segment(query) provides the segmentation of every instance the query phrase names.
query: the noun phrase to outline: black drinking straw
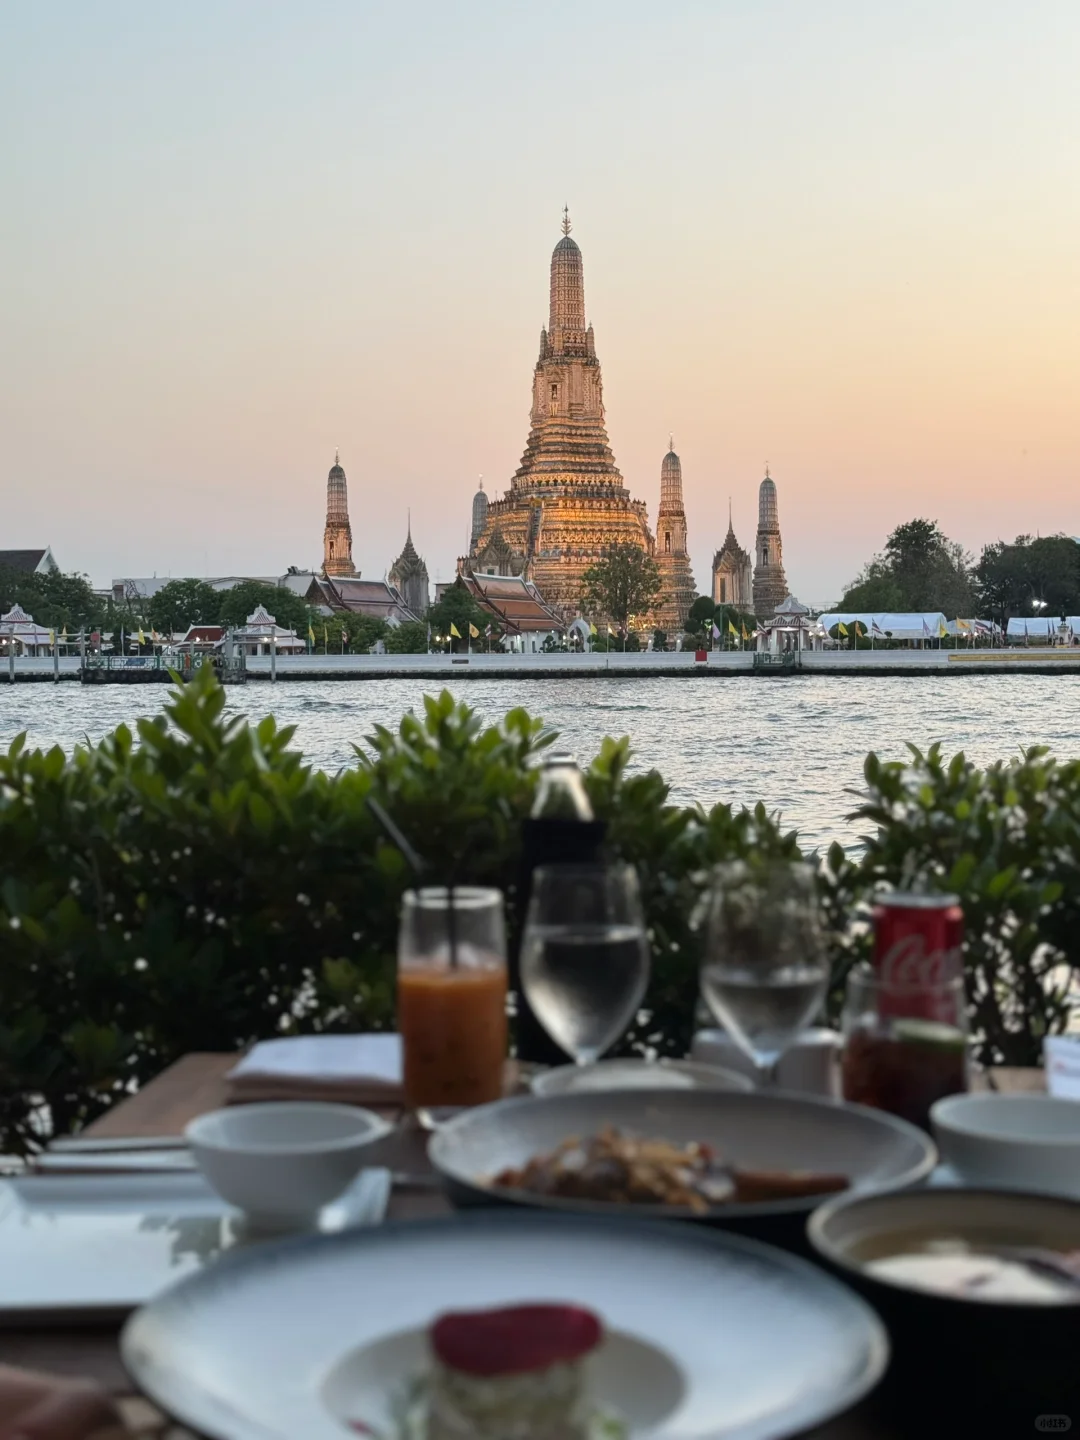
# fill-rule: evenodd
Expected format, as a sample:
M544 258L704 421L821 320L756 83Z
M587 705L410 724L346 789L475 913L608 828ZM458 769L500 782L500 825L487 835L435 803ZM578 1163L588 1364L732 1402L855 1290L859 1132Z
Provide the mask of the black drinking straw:
M403 855L418 881L422 881L428 869L427 863L417 852L385 810L373 797L367 796L367 805L379 823ZM451 968L456 969L458 963L456 913L454 899L454 878L452 874L447 888L448 908L448 934Z

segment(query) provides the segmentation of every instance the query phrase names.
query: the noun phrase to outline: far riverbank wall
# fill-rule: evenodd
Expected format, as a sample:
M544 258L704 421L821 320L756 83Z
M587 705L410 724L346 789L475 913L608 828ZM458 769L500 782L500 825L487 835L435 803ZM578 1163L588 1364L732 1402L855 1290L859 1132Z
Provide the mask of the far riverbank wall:
M1080 674L1080 649L1033 648L1006 650L949 650L801 652L792 667L780 664L779 657L764 657L772 662L762 668L754 652L712 652L704 662L696 660L693 652L653 652L597 654L512 655L476 653L469 655L313 655L248 657L246 664L248 681L276 681L421 679L444 684L462 679L558 679L670 677L680 679L707 676L719 679L741 675L794 680L808 674L843 676L930 676L976 674ZM58 672L51 657L17 659L14 671L15 682L79 681L79 658L61 656ZM10 671L0 668L0 691L10 680Z

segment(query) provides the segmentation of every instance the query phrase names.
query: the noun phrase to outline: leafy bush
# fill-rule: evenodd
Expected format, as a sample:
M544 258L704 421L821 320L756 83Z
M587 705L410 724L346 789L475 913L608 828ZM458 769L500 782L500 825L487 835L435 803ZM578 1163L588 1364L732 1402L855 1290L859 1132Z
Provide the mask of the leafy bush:
M536 756L555 737L520 709L490 728L446 693L371 737L355 768L331 777L311 769L291 746L291 728L223 717L224 696L207 669L170 697L165 714L72 753L29 751L20 738L0 760L0 1149L26 1149L38 1142L43 1100L58 1132L85 1123L186 1051L236 1049L259 1037L282 1033L388 1028L393 1022L394 955L400 898L411 879L402 855L376 827L367 800L376 797L441 878L514 888L521 822L532 806ZM960 892L968 917L968 980L983 1058L1014 1063L1037 1063L1043 1034L1067 1022L1066 967L1075 965L1080 764L1058 765L1039 750L981 773L960 755L947 764L934 749L902 766L868 758L861 817L877 827L860 857L833 846L821 867L821 892L832 930L835 1008L845 972L866 947L866 905L875 885L928 883ZM675 807L659 773L630 774L628 741L607 739L585 776L597 814L608 822L610 849L639 867L653 946L653 975L643 1020L624 1040L622 1050L685 1054L694 1026L700 939L690 922L712 863L753 853L798 857L798 840L765 812Z

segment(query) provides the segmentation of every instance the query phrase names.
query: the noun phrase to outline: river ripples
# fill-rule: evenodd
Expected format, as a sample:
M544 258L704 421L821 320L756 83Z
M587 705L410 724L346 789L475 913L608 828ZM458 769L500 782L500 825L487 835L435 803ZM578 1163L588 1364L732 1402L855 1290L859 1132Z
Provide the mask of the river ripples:
M659 768L678 802L754 804L762 801L802 834L804 844L854 843L858 833L846 817L857 800L849 792L861 786L863 758L868 751L899 759L909 741L923 748L938 740L949 753L961 749L980 764L1008 757L1033 744L1046 743L1063 759L1079 754L1080 676L825 677L623 678L597 677L536 680L470 680L451 688L490 721L517 705L544 719L583 763L593 757L604 735L630 736L637 768ZM438 688L433 681L389 680L254 683L229 691L228 709L260 718L268 712L297 727L296 742L312 764L330 772L353 763L352 744L361 742L377 722L393 727L404 711L420 706L423 694ZM120 723L153 712L165 697L157 687L84 686L66 683L0 686L0 732L5 746L22 729L33 745L71 747L86 738L96 740Z

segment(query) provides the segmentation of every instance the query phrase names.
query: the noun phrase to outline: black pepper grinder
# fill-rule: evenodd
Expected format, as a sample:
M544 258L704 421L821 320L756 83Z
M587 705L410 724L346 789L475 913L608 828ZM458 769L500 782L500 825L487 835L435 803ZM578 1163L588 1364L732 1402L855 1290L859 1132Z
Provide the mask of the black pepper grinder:
M517 1058L528 1063L558 1065L572 1063L572 1058L552 1040L529 1006L520 985L520 948L532 885L532 873L539 867L551 864L588 864L600 861L607 827L595 819L580 770L572 754L550 754L544 761L531 815L523 824L521 869L517 886L515 940L510 962L510 983L516 999Z

